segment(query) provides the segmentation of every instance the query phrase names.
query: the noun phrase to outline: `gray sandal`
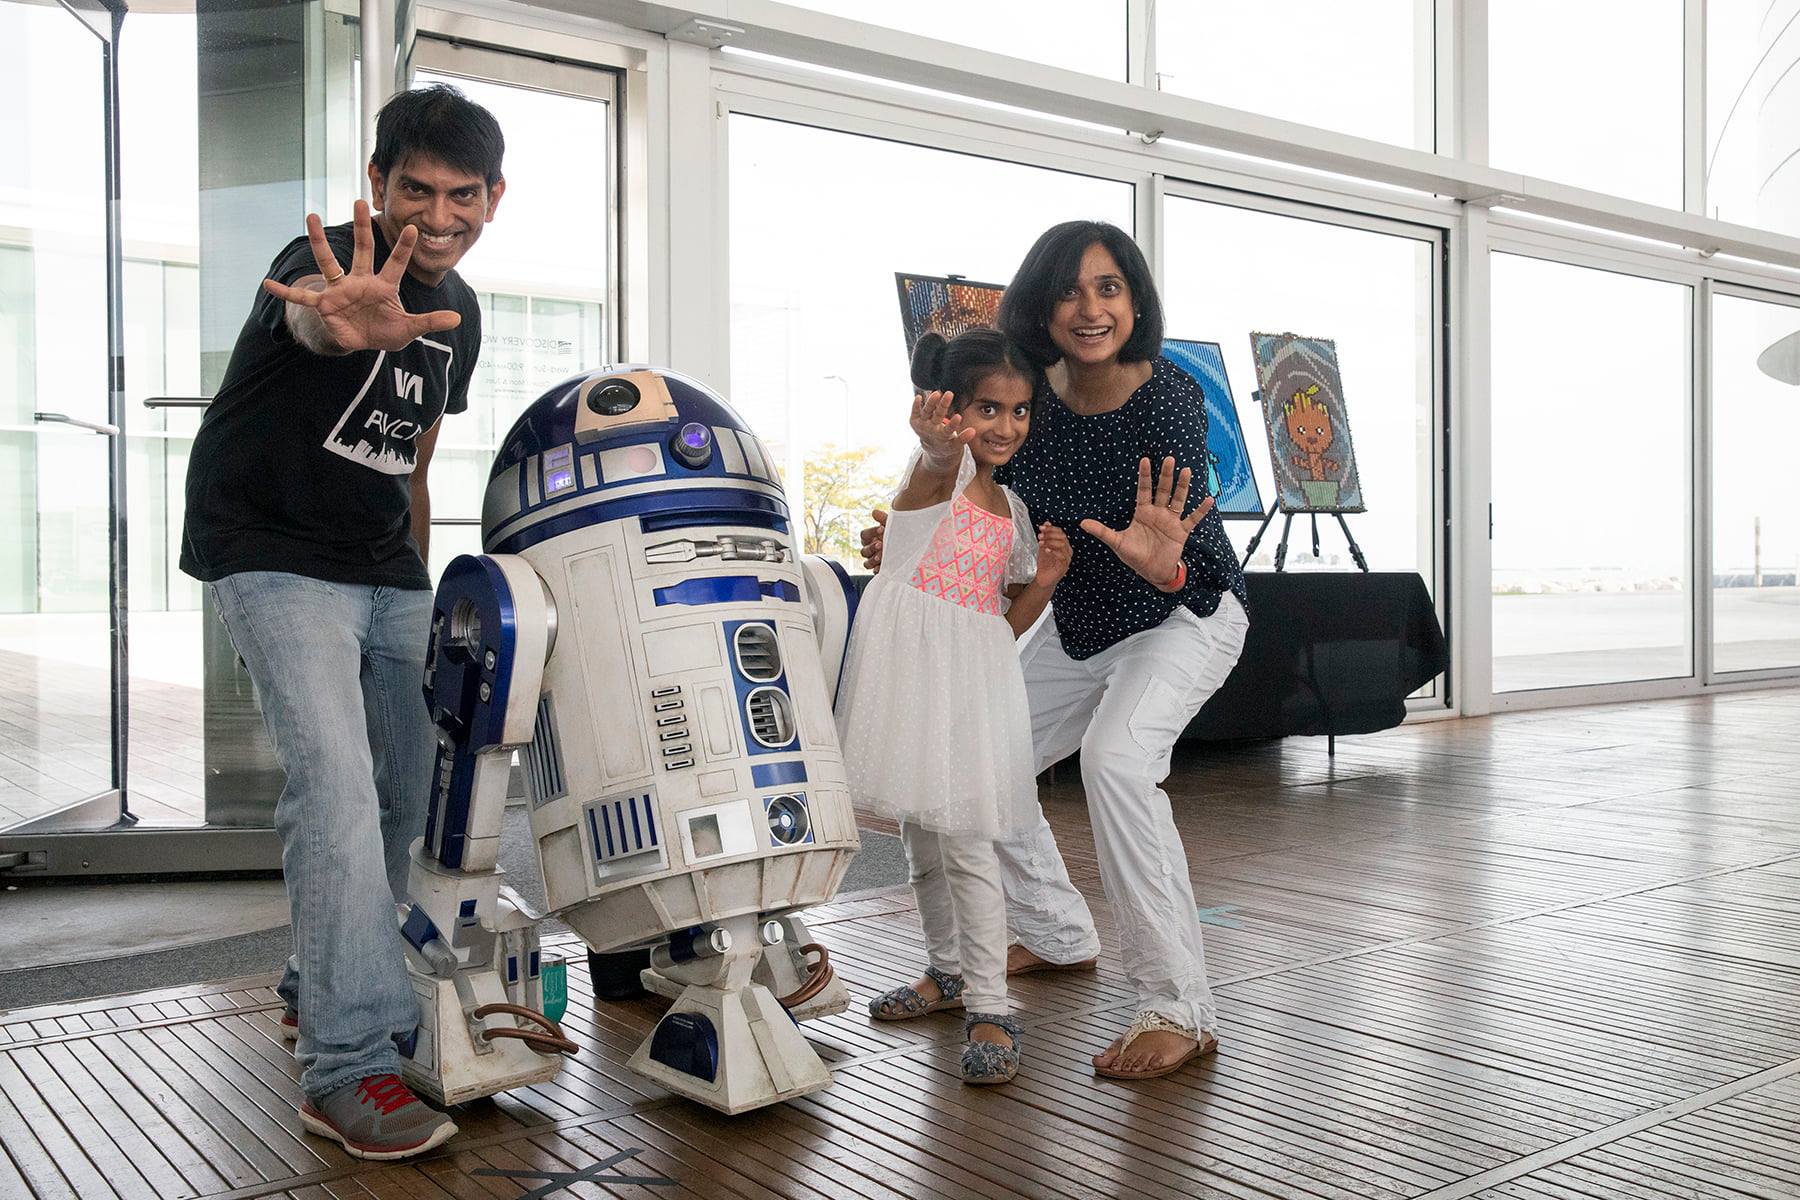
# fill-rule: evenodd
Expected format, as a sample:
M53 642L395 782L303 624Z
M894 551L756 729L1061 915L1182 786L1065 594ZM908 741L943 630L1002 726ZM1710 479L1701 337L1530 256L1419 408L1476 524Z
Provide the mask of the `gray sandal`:
M963 977L958 975L953 976L928 966L924 972L939 988L940 998L930 1002L912 986L902 986L872 998L868 1004L869 1015L876 1020L892 1021L909 1020L938 1010L962 1007Z
M964 1083L982 1086L1008 1082L1014 1078L1019 1068L1022 1027L1018 1020L1008 1015L971 1012L965 1018L965 1036L966 1040L976 1024L989 1024L1004 1030L1011 1039L1011 1045L967 1040L961 1058L961 1073Z

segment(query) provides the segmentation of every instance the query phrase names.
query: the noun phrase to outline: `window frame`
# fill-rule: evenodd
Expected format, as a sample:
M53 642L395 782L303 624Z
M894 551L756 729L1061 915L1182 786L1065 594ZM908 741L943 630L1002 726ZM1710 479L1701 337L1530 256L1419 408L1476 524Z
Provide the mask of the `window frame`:
M1248 192L1193 180L1164 180L1160 196L1197 201L1427 243L1432 267L1430 328L1438 333L1432 340L1431 446L1433 451L1430 522L1433 573L1429 582L1434 606L1450 645L1452 661L1444 674L1444 683L1430 695L1408 698L1408 714L1419 716L1456 710L1456 644L1452 634L1453 590L1451 531L1455 525L1450 482L1450 427L1452 418L1448 338L1451 279L1450 240L1454 231L1452 222L1428 223L1258 192ZM1162 224L1159 216L1156 232L1159 261L1162 250ZM1246 430L1246 439L1256 438L1260 430ZM1163 277L1160 261L1154 263L1160 283Z
M1702 600L1706 610L1704 656L1706 675L1704 682L1708 690L1720 690L1735 685L1753 685L1774 682L1790 684L1800 675L1800 665L1740 670L1718 670L1716 663L1716 631L1713 618L1713 576L1715 568L1713 541L1714 478L1712 433L1714 409L1711 332L1715 299L1721 296L1793 308L1800 317L1800 293L1786 293L1707 279L1701 296L1702 318L1706 334L1700 344L1703 351L1699 377L1705 381L1704 402L1695 408L1696 438L1705 452L1697 458L1697 495L1706 497L1703 531L1705 538L1704 577L1707 583Z

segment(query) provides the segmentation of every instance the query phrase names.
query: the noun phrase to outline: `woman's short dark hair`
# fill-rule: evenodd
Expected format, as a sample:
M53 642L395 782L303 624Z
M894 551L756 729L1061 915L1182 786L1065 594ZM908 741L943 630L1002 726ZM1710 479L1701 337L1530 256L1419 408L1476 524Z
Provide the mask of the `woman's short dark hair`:
M952 411L959 411L972 397L984 379L998 370L1012 371L1034 385L1038 372L1026 357L998 331L990 328L975 328L948 340L933 331L921 335L914 348L910 371L912 381L921 391L949 391L954 395Z
M1150 361L1160 353L1164 334L1163 312L1149 266L1134 240L1117 226L1102 221L1078 220L1058 224L1044 232L1026 255L1002 299L998 318L1000 329L1040 368L1051 366L1063 356L1050 338L1047 326L1057 304L1078 279L1081 261L1088 247L1097 243L1106 248L1120 266L1134 302L1135 317L1133 333L1119 352L1122 362Z
M397 166L415 155L439 161L453 169L482 177L489 188L500 180L505 141L498 123L488 110L468 99L460 90L447 84L434 84L397 93L381 107L376 120L376 143L370 162L384 179Z

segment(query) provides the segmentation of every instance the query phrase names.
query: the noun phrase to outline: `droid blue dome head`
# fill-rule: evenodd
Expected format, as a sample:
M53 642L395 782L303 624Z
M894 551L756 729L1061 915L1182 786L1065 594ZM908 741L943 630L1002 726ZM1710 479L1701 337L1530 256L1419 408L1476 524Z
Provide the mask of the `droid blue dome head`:
M748 426L725 400L698 382L671 370L635 365L617 365L575 376L554 386L525 410L505 437L495 459L490 479L526 458L566 442L609 445L654 439L659 428L665 440L683 431L690 424L749 433Z
M505 438L492 469L483 508L483 545L489 553L517 553L537 542L591 522L638 516L673 527L677 510L693 515L734 513L734 520L780 536L788 533L788 515L775 462L727 402L696 381L658 367L618 366L577 376L558 384L527 409Z

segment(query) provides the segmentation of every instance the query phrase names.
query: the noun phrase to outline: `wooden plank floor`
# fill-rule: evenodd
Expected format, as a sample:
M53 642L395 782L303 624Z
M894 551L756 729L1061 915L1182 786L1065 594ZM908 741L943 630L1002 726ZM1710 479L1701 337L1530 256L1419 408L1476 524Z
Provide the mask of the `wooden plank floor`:
M855 998L851 1013L806 1027L836 1078L825 1092L733 1119L672 1098L629 1074L622 1063L657 1017L657 1004L593 1005L581 961L572 963L570 1030L583 1052L555 1083L459 1108L460 1137L422 1162L362 1165L298 1128L296 1069L273 1024L279 1008L266 977L0 1015L0 1197L285 1197L306 1200L642 1196L912 1200L922 1197L1503 1197L1527 1200L1800 1197L1800 740L1800 690L1416 725L1342 743L1334 763L1316 741L1178 754L1170 786L1203 910L1223 1025L1221 1054L1165 1080L1134 1084L1095 1080L1085 1060L1129 1019L1133 1001L1110 951L1092 976L1035 975L1014 981L1027 1024L1025 1070L1010 1087L970 1090L956 1076L961 1021L949 1013L902 1025L870 1023L861 1005L920 961L919 927L905 889L842 900L812 914ZM1076 771L1044 792L1072 873L1096 901L1100 889ZM666 1186L607 1185L625 1175L663 1177Z

